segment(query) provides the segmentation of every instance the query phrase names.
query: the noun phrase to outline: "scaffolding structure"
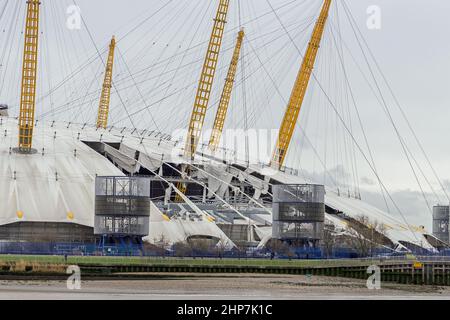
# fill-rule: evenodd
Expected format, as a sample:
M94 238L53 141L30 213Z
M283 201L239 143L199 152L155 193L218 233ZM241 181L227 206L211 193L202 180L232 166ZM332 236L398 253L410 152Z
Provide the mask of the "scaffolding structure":
M98 235L114 237L140 237L148 235L149 231L150 205L150 179L146 177L96 177L95 213L94 234Z
M273 221L272 228L273 238L284 241L307 244L317 245L319 241L323 238L323 230L325 215L325 207L324 202L325 188L321 185L306 185L277 185L273 186L273 202L272 206L273 216Z

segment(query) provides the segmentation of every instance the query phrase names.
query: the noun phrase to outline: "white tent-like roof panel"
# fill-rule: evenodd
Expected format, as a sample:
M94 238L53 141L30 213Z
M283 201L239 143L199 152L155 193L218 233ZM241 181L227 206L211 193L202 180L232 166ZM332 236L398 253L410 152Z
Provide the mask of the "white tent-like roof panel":
M34 130L33 147L37 152L33 154L21 154L14 151L18 141L18 131L17 120L9 118L3 118L0 128L8 134L0 136L0 225L23 221L52 222L70 222L93 227L94 217L95 175L122 175L122 172L109 161L82 142L77 133L79 128L67 128L67 124L51 124L38 123Z
M129 155L133 155L138 151L140 155L139 161L152 170L156 170L165 162L178 164L183 162L179 144L158 133L143 133L135 130L117 128L99 129L86 125L57 122L38 122L34 130L33 147L37 150L35 154L24 155L13 151L17 144L18 128L17 119L2 117L0 128L4 134L0 136L0 225L19 221L60 222L71 222L93 227L94 213L94 193L95 175L123 175L122 171L84 142L91 142L106 146L110 144L121 145L117 152L110 148L110 152L125 154L125 158ZM325 204L351 217L363 215L383 223L387 228L388 236L395 242L402 240L428 246L420 228L409 225L400 219L391 215L360 200L339 195L327 188L325 198ZM292 184L311 183L298 176L281 172L271 172L270 177L283 183ZM198 154L195 160L196 165L216 163L215 161ZM253 164L249 169L264 175L268 173L267 169ZM264 183L256 189L262 190ZM170 227L175 231L180 227ZM198 233L194 229L191 233Z

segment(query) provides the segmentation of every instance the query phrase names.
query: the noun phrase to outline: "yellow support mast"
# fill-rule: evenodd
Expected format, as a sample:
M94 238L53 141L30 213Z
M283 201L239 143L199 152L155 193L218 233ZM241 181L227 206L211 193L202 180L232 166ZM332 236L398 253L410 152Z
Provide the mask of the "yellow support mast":
M194 158L202 129L208 105L210 99L210 95L215 74L225 26L230 0L220 0L215 19L214 20L214 24L209 43L200 78L193 109L190 120L185 148L185 157L192 159Z
M185 157L193 160L195 155L205 118L217 65L218 59L223 37L230 0L220 0L217 10L211 35L200 78L193 109L191 115L185 147L184 153ZM182 193L186 193L187 187L187 183L177 183L177 187ZM177 194L175 198L176 203L182 201L181 197ZM182 168L183 172L188 169Z
M105 129L107 127L108 121L110 103L110 99L112 84L114 57L116 42L115 37L113 36L110 43L109 49L109 53L107 61L103 85L100 100L98 111L97 122L97 128L101 128Z
M27 11L25 33L23 58L21 91L19 121L18 123L19 127L19 151L23 153L30 153L32 150L32 144L35 110L37 73L38 53L39 24L40 4L41 4L39 0L27 0Z
M282 122L277 140L276 146L273 153L270 165L280 170L284 163L285 159L294 131L303 102L310 79L315 62L329 12L331 4L331 0L325 0L319 17L317 21L299 72Z
M228 109L232 91L234 84L241 48L244 36L244 32L242 29L238 34L236 45L234 51L232 58L225 81L218 108L215 119L212 133L209 142L209 148L212 152L216 151L220 141Z

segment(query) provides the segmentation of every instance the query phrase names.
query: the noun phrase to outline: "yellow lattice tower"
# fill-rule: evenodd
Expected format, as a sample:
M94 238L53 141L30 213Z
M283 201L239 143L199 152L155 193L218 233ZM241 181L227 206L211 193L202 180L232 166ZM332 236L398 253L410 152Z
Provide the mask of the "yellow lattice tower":
M276 145L272 157L271 166L279 169L283 166L289 145L291 141L301 108L311 76L324 30L332 0L325 0L319 17L317 21L310 41L300 69L293 89L290 98L282 123L280 129Z
M184 153L187 158L193 160L195 155L203 125L209 101L213 82L216 70L220 50L229 6L229 0L220 0L217 10L211 35L198 86L193 109L190 120ZM187 189L187 183L177 183L177 187L181 192L185 194ZM174 201L182 202L181 197L177 194Z
M209 43L200 78L193 109L190 120L185 148L185 156L191 159L194 158L202 129L209 101L212 86L215 74L225 26L229 5L229 0L220 0L215 19L214 20L214 24Z
M110 103L110 97L111 93L113 72L114 58L115 48L116 44L115 37L113 36L110 43L109 50L104 79L99 105L98 111L97 122L97 128L106 128L108 123L108 119Z
M232 58L225 81L218 108L215 119L214 124L209 143L209 148L211 151L215 151L219 145L228 109L235 78L242 44L244 36L244 32L242 29L238 34L237 40Z
M25 29L22 76L19 121L19 151L27 153L32 151L32 143L34 123L35 105L37 74L39 26L39 16L40 0L27 0L27 6L26 25Z

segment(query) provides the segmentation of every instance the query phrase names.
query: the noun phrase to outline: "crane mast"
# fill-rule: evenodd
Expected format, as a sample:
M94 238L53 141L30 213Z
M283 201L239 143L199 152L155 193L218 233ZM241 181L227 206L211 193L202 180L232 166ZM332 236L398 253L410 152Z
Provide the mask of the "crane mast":
M209 142L209 149L214 152L217 148L220 142L221 137L228 109L235 78L242 44L244 36L244 32L242 29L238 34L237 40L231 61L225 81L218 108L215 119L213 128Z
M113 69L114 61L114 57L116 42L115 37L113 36L110 43L109 50L104 79L100 100L98 111L97 122L97 128L103 128L103 129L107 127L109 111L110 103L110 99L112 84Z
M191 115L184 154L188 158L193 159L196 151L203 125L210 97L213 82L215 74L225 26L230 0L220 0L215 19L213 29L211 35L198 86L193 109Z
M39 25L40 3L39 0L27 0L27 10L25 31L24 44L22 75L20 106L19 119L18 123L19 127L19 136L18 151L24 153L30 153L32 150L32 144L34 124L36 97L37 67L38 53Z
M296 79L284 117L281 125L276 144L272 157L270 165L278 170L283 166L289 145L292 139L293 134L304 99L315 62L329 12L331 4L331 0L325 0L319 17L314 28L312 36L310 41L300 69Z

